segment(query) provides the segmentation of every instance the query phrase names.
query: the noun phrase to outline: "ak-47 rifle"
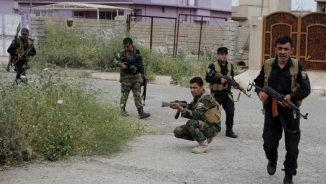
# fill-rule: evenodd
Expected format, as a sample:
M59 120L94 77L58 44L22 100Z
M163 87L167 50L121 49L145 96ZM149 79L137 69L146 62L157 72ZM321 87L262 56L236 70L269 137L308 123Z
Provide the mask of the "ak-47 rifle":
M29 48L23 52L24 53L13 62L14 67L17 63L18 62L23 58L24 58L26 54L27 56L29 52L34 46L33 41L34 43L34 39L32 39L32 45L29 47L31 48ZM27 45L27 42L26 43Z
M256 85L253 82L249 83L247 91L249 91L251 90L253 86L258 89L264 92L272 98L273 98L272 105L272 111L273 117L275 117L279 115L278 110L278 106L277 102L282 102L287 107L291 109L293 109L294 112L298 114L305 119L307 119L308 113L307 113L304 115L301 113L299 107L297 107L294 103L289 100L285 99L285 96L279 93L272 88L270 87L266 87L268 88L264 89Z
M168 102L162 102L162 107L171 107L174 103L178 103L181 107L186 108L188 105L188 107L192 104L187 104L187 103L186 101L182 101L174 100L176 101ZM179 109L175 115L175 119L178 119L180 115L180 112Z
M142 84L143 88L143 91L141 96L143 101L143 105L145 106L146 94L147 90L147 86L148 78L147 80L146 76L142 76L142 80L143 80Z
M9 72L13 65L13 64L12 62L13 58L10 54L8 63L7 68L6 70ZM21 27L21 23L19 23L16 29L16 34L14 38L15 42L16 42L18 35L18 34L20 31Z
M243 93L250 98L251 98L251 94L247 94L245 90L235 81L228 76L222 76L222 78L226 79L229 84L235 87L237 87L237 89L238 89Z

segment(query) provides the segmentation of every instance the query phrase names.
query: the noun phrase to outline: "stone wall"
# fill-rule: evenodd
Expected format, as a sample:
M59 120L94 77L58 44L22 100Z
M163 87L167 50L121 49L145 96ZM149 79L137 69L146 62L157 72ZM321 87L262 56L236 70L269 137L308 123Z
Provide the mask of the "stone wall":
M126 16L119 16L114 20L77 19L72 19L73 23L72 27L68 27L66 18L34 17L31 19L31 25L32 33L31 37L35 39L35 44L38 45L45 37L45 30L46 26L64 26L81 34L86 33L98 33L101 31L109 31L121 34L125 34L127 30ZM249 28L238 27L238 22L232 21L227 21L225 27L202 25L201 46L201 52L209 51L216 53L217 48L221 46L225 46L229 48L229 59L233 61L235 53L244 46L248 38L249 32ZM175 25L172 23L154 23L153 28L153 33L152 48L157 51L167 53L173 53L173 48L175 29ZM188 52L185 54L192 54L197 55L198 53L200 36L200 25L179 24L178 52L179 54L181 49ZM150 44L150 38L151 24L146 22L131 22L130 36L136 40L136 42L149 48Z
M35 39L35 41L34 42L36 46L45 39L45 30L46 26L64 26L68 28L67 23L68 19L64 18L41 17L32 17L31 20L31 33L32 31L31 37ZM114 29L115 27L115 21L111 20L105 20L83 19L72 19L73 23L72 27L69 27L69 29L73 29L76 33L88 33L86 32L92 33L102 31L109 31Z
M185 48L191 53L198 53L200 34L200 25L180 24L179 30L178 41L178 50ZM172 53L171 48L173 45L175 28L174 24L162 23L154 23L153 28L153 35L152 46L154 50L156 46L166 50ZM211 26L203 25L202 29L201 46L201 50L210 50L215 51L218 46L222 45L223 31L221 27L217 26ZM149 47L150 43L150 32L151 30L150 23L138 22L131 25L130 34L138 38L138 42L148 47Z

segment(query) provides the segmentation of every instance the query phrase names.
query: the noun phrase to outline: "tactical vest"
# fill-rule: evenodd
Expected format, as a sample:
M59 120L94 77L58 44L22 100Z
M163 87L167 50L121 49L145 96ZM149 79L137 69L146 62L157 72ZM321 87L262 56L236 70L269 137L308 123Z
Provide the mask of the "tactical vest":
M202 95L198 100L196 104L195 105L197 109L197 106L203 97L207 96L211 96L209 97L211 100L213 104L217 105L209 109L204 113L203 120L208 122L213 125L215 125L219 123L220 122L221 114L221 110L220 105L210 94L205 91Z
M141 73L142 67L142 57L140 55L140 51L138 49L134 49L134 53L133 51L132 56L127 54L124 50L121 54L122 55L121 60L121 61L125 63L128 67L127 69L123 70L125 73L135 75Z
M33 46L33 40L29 38L27 40L27 48L25 51L24 47L26 47L26 41L25 43L23 42L21 37L17 38L15 45L16 43L16 53L21 55L22 56L26 50L27 50ZM26 53L24 57L24 59L25 57L27 61L28 59L28 53Z
M214 84L209 84L209 88L214 91L221 91L225 89L228 89L228 83L223 84L219 83L212 83ZM221 72L221 68L219 62L217 61L218 62L214 62L214 65L216 73L215 73L214 77L219 78L223 76L223 74ZM232 68L230 63L228 61L227 66L228 71L226 75L231 77L231 72Z
M298 62L300 62L297 59L291 58L291 60L293 64L293 66L290 66L289 69L291 77L291 92L293 92L297 91L300 87L300 86L297 82L297 76L299 72ZM272 65L275 59L276 58L272 58L267 60L264 62L264 84L263 89L266 89L268 86L268 82L272 68ZM296 105L300 106L302 104L302 100L295 100Z

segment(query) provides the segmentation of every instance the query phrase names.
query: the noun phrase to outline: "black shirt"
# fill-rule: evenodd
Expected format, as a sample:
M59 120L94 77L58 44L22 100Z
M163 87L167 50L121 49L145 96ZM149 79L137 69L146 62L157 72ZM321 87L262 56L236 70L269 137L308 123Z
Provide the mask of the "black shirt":
M307 74L304 79L303 76L302 72L305 71L305 70L303 66L299 61L298 66L299 72L297 76L297 82L300 86L298 90L292 93L291 88L291 81L292 79L289 68L293 66L292 60L290 58L289 60L285 66L281 69L278 65L277 60L277 56L272 64L272 68L268 82L268 86L269 86L281 94L285 95L290 94L291 98L291 101L296 100L301 100L305 98L309 95L311 90L310 88L310 84ZM262 87L263 87L264 83L264 66L262 66L262 68L258 76L257 77L254 81L257 86ZM260 91L259 89L254 89L257 93L257 95Z
M16 52L17 47L16 43L16 40L14 40L7 50L8 53L12 56L16 56L19 54L17 53ZM36 53L36 51L33 45L32 47L28 53L28 56L34 56ZM24 53L28 48L27 49L28 45L26 42L28 41L21 39L23 43L24 47Z
M209 76L209 72L207 72L206 75L205 80L206 78L206 82L213 84L214 83L221 83L221 77L218 78L216 77L213 76L215 75ZM228 63L227 61L225 66L224 66L220 64L220 61L219 63L221 70L221 74L222 72L223 76L227 75L228 71L227 65ZM216 71L215 68L214 63L213 63L211 64L210 64L208 68L210 70L208 71L212 70ZM234 77L233 66L231 63L231 76L233 80Z

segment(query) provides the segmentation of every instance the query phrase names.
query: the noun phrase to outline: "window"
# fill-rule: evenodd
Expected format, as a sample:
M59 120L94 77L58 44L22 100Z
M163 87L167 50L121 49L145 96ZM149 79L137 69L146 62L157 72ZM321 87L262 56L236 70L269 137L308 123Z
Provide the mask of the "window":
M163 6L162 8L162 13L166 12L165 11L165 8Z
M53 11L36 11L34 12L36 16L43 17L53 17L54 13L53 15Z
M74 17L85 17L85 12L74 12Z
M99 17L100 15L100 19L114 20L117 15L117 12L100 12Z

